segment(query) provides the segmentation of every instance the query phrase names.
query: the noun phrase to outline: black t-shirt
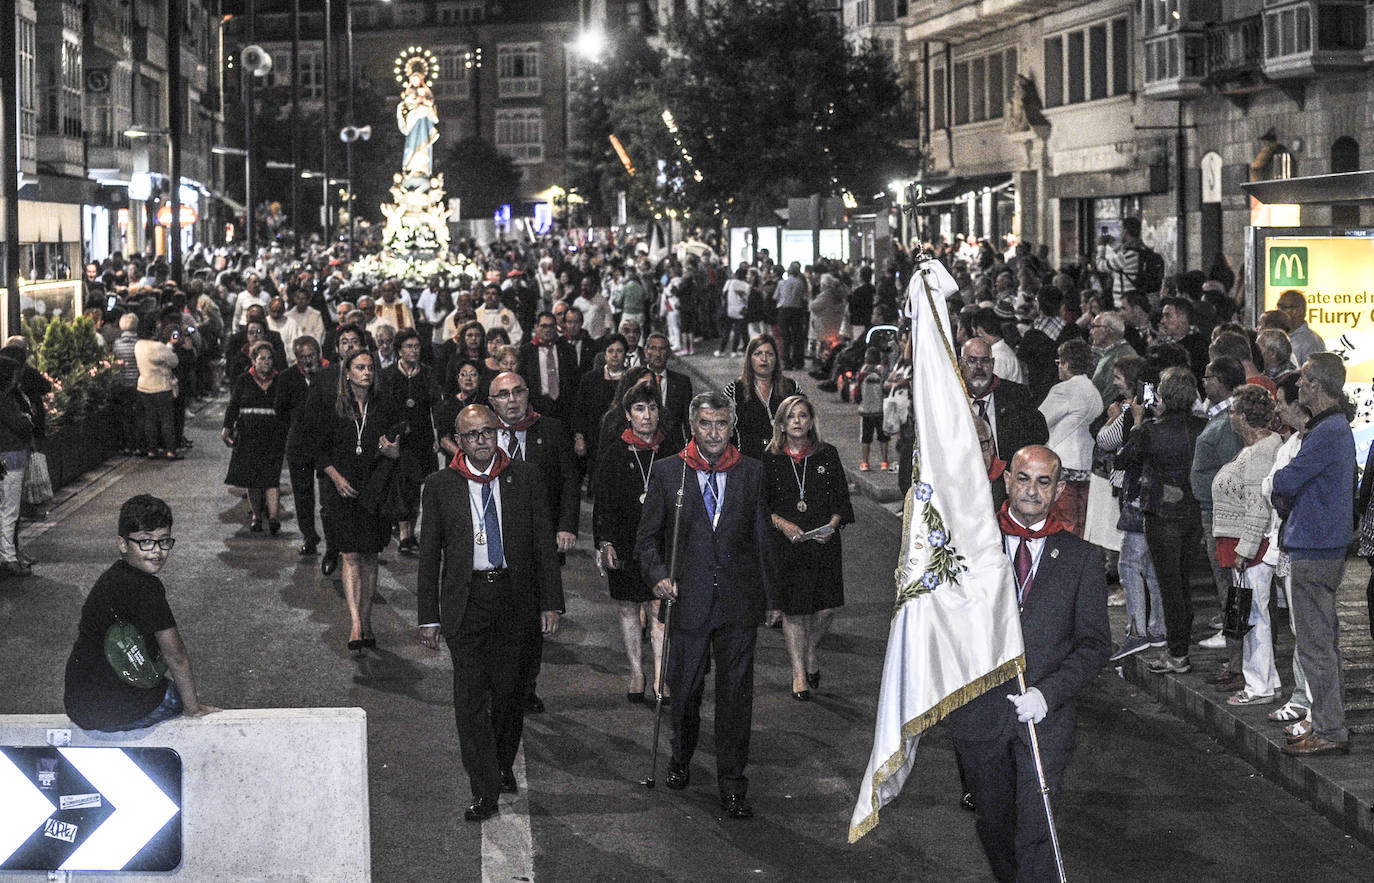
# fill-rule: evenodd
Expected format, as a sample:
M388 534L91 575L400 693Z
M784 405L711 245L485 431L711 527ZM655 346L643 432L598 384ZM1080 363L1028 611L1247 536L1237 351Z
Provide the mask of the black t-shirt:
M68 716L83 729L100 729L128 724L146 716L160 705L166 693L166 677L153 687L142 689L121 682L104 656L104 637L117 618L138 628L152 659L161 656L155 633L177 626L167 602L163 585L157 577L138 570L121 559L117 561L99 577L83 606L76 640L66 667L64 703Z

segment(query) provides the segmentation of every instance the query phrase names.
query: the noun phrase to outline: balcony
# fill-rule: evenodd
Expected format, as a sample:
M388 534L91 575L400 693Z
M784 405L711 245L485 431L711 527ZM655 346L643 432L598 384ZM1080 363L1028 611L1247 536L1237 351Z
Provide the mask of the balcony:
M40 166L56 174L83 178L85 161L83 138L60 134L39 134L37 142L37 158Z
M1365 47L1362 53L1363 60L1367 62L1374 62L1374 0L1366 0L1365 16L1366 28L1366 32Z
M1296 0L1296 2L1277 2L1263 10L1263 73L1275 80L1316 77L1324 73L1363 68L1365 63L1367 23L1362 0Z
M1265 88L1267 82L1261 72L1263 52L1263 25L1259 14L1215 25L1207 29L1207 85L1214 87L1223 95L1240 95Z
M1179 99L1196 97L1202 94L1207 73L1207 35L1199 28L1188 30L1181 30L1147 36L1144 40L1144 78L1143 95L1157 99Z
M90 145L87 156L87 176L96 180L111 180L128 181L133 171L132 153L128 148L112 145L98 146Z
M906 20L908 40L917 41L947 41L957 45L973 41L988 34L1009 29L1017 25L1063 10L1081 6L1076 0L912 0Z

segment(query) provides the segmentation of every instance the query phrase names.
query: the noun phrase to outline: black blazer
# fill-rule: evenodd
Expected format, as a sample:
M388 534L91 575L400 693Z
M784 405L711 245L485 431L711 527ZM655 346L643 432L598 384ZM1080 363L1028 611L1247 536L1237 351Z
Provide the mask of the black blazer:
M1037 728L1038 740L1058 750L1071 749L1074 730L1074 696L1095 677L1110 655L1111 640L1105 601L1107 589L1101 550L1067 531L1062 531L1046 538L1037 570L1021 611L1021 627L1025 646L1026 686L1040 689L1050 713ZM1014 706L1005 696L1019 691L1014 678L976 698L948 715L952 733L957 739L990 740L1006 736L1013 730L1027 740L1026 728L1017 721Z
M579 378L589 371L601 349L600 342L590 337L583 328L583 336L581 340L581 348L579 352L573 341L567 338L561 338L573 351L576 358L578 374Z
M1026 445L1044 445L1048 439L1048 428L1043 415L1038 409L1028 388L1021 384L999 378L999 384L993 395L998 457L1010 464L1015 452Z
M713 598L717 598L723 615L738 628L755 627L762 623L766 610L776 608L773 580L777 571L773 556L762 463L744 456L727 474L722 511L716 529L712 529L694 470L686 465L681 457L655 462L638 529L635 552L645 584L650 587L667 578L678 488L683 488L683 507L678 545L678 604L673 629L691 632L710 628Z
M541 414L548 414L565 421L571 417L574 408L577 385L580 375L577 358L572 346L565 341L559 339L553 345L557 355L559 397L555 400L549 396L549 390L543 389L537 346L531 343L522 344L519 353L518 372L530 390L530 401Z
M689 423L689 406L694 394L691 379L685 374L665 368L666 388L665 401L660 414L660 427L675 448L681 449L691 437L691 429Z
M472 580L473 544L472 517L466 478L455 470L446 468L430 475L423 486L418 575L418 625L438 622L445 637L455 636L461 628ZM552 527L547 509L539 504L538 475L526 463L512 462L500 475L502 544L519 613L533 618L539 611L564 611L564 598Z
M573 453L571 438L564 423L556 418L542 415L526 432L526 441L522 449L523 460L535 469L537 481L542 483L546 497L546 511L550 513L555 530L577 534L580 513L580 478ZM503 431L497 435L504 449L505 437Z
M618 557L627 560L626 567L639 567L633 560L642 505L639 497L647 493L644 487L644 473L652 471L649 452L636 452L622 440L616 438L599 451L592 486L594 490L593 527L594 542L598 547L603 541L614 545ZM666 458L662 453L654 452L654 465Z
M279 417L289 423L287 439L287 455L289 459L304 461L313 460L314 454L312 444L307 442L303 429L306 424L307 401L312 387L318 382L319 372L310 380L298 367L294 366L278 376L277 397L275 408Z

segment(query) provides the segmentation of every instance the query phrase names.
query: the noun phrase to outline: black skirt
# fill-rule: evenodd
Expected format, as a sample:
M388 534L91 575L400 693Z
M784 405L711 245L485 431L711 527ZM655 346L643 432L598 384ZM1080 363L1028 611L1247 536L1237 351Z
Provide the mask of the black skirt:
M391 532L389 522L379 518L359 505L356 498L346 499L340 496L331 481L326 479L321 483L320 498L325 534L331 547L336 551L344 553L378 554L389 544ZM355 484L355 489L362 490Z

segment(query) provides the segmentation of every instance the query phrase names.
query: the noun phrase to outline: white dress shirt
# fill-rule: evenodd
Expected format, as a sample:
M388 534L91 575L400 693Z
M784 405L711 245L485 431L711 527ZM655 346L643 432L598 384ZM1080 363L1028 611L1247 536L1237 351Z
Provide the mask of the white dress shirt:
M1032 588L1038 569L1045 542L1045 537L1026 539L1031 561L1031 566L1025 586L1017 585L1018 601L1023 602L1027 589ZM1003 534L1004 550L1013 564L1013 575L1015 583L1015 574L1014 567L1016 553L1021 541L1020 537L1009 534ZM1043 529L1047 519L1043 519L1027 528L1033 532Z
M716 489L716 508L712 526L714 530L719 521L724 502L727 479L727 474L723 472L715 472L716 479L715 483ZM704 471L696 470L696 477L704 503L706 498L706 488L708 477L711 473Z
M486 531L487 544L479 544L476 540L478 532L484 530L483 513L483 483L468 478L469 500L472 514L473 544L473 568L476 572L496 569L488 555L492 539L492 533L488 527ZM497 519L499 525L503 524L501 504L501 495L499 479L490 482L492 497L490 509L486 514L487 526L492 518ZM493 464L489 463L486 469L475 474L488 475Z

